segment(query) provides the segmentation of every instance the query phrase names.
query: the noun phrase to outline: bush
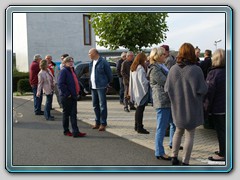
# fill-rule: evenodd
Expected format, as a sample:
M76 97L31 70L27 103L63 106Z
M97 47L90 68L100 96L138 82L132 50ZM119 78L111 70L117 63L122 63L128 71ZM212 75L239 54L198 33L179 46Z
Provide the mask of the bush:
M19 80L22 79L29 79L29 73L28 72L26 73L22 72L18 72L15 68L13 71L12 86L12 91L15 92L17 91L18 83Z
M22 94L26 92L31 92L32 90L31 85L30 87L29 80L27 79L20 79L17 84L17 91Z

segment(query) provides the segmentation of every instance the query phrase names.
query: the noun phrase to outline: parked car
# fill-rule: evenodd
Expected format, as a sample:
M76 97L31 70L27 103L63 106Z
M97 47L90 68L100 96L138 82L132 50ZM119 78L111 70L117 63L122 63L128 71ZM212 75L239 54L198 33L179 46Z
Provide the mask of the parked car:
M79 99L80 101L81 97L88 95L86 94L91 94L91 91L89 85L90 76L89 71L89 63L92 61L87 61L85 62L81 62L76 65L75 66L75 72L77 76L80 86L80 95L78 99ZM120 87L119 80L116 69L116 63L112 62L109 62L111 70L112 70L113 77L113 81L109 84L109 88L108 89L107 94L117 94L119 91Z

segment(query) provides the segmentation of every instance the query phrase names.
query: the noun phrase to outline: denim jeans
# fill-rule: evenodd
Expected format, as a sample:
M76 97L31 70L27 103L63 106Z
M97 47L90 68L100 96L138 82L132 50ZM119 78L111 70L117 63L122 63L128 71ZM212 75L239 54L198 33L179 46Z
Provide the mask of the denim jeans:
M69 117L71 122L73 135L77 135L79 132L79 130L77 124L77 98L71 97L67 97L59 96L61 97L61 101L63 109L62 120L64 132L65 133L69 131Z
M124 89L123 78L121 77L119 77L120 90L119 91L119 98L120 102L123 102L124 100Z
M54 94L49 94L51 95L46 95L46 101L44 111L44 115L47 120L49 119L51 115L50 112L52 103L53 95Z
M107 109L106 92L107 89L105 88L103 89L92 89L92 101L95 114L95 120L97 125L99 125L101 124L105 126L107 125L107 113L108 115Z
M40 97L38 97L36 96L37 92L37 86L33 86L32 89L33 93L34 105L34 110L35 114L38 113L42 112L41 111L42 99L42 90L41 93Z
M163 142L167 127L168 127L171 118L171 109L169 108L158 108L156 109L157 117L157 124L155 138L155 156L161 156L165 154L164 148L163 146Z

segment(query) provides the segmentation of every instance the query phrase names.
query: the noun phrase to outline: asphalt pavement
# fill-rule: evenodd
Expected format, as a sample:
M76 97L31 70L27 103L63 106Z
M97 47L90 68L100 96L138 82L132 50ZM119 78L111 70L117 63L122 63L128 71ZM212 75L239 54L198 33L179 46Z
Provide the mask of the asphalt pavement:
M146 106L144 114L144 126L151 134L138 134L134 129L134 118L135 110L128 113L123 111L123 106L119 103L118 96L108 96L108 125L105 132L101 132L90 128L95 123L91 100L91 96L87 96L78 102L78 125L81 132L87 132L87 137L79 138L68 137L63 135L62 121L62 113L56 100L56 96L53 97L53 108L52 113L55 117L55 121L46 121L44 116L36 116L33 112L33 102L32 95L27 96L14 96L13 101L13 105L18 123L13 123L12 160L13 166L37 168L41 166L46 167L53 167L54 172L61 170L73 172L87 172L91 171L98 172L118 172L122 170L126 172L164 172L168 171L177 172L184 172L182 168L188 168L183 166L173 167L170 161L160 160L156 159L154 153L155 146L156 112L152 106ZM205 129L201 126L196 129L193 149L190 162L191 171L197 170L195 172L207 171L211 170L218 171L215 167L220 167L220 170L226 168L231 168L231 159L227 162L212 162L207 159L209 155L214 155L214 151L218 151L218 145L216 133L214 129ZM169 137L164 137L164 143L165 153L171 156L171 150L168 146L169 141ZM43 171L49 171L49 169L35 169L36 172ZM179 152L180 161L182 157L182 151ZM43 99L43 106L45 103L45 96ZM182 145L185 142L183 137ZM91 168L96 166L96 170Z
M65 136L63 134L63 130L61 120L61 112L59 111L53 110L51 114L55 116L55 121L46 121L44 116L38 116L33 114L33 102L29 100L26 104L27 99L13 98L13 106L15 107L20 106L15 110L19 113L22 113L22 117L18 119L18 123L13 123L13 166L20 166L72 166L76 165L81 166L97 165L106 166L110 166L129 165L133 166L138 165L154 166L163 165L170 165L170 161L158 160L154 157L154 151L141 145L135 143L106 131L101 133L97 130L93 130L90 125L81 121L78 121L78 125L81 132L86 132L88 136L80 138L76 138Z

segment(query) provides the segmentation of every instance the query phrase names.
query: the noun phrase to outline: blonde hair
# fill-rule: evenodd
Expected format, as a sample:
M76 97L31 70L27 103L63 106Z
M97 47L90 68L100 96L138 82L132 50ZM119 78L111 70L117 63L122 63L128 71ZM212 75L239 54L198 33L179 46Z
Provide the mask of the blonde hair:
M152 64L158 61L159 57L164 54L165 50L163 47L158 47L160 48L153 48L150 53L149 57L150 61L150 64Z
M222 49L218 49L213 53L212 60L212 66L215 67L224 67L226 63L225 52L226 51Z
M47 60L43 59L44 60L41 60L39 65L40 69L45 70L47 70L48 64Z

